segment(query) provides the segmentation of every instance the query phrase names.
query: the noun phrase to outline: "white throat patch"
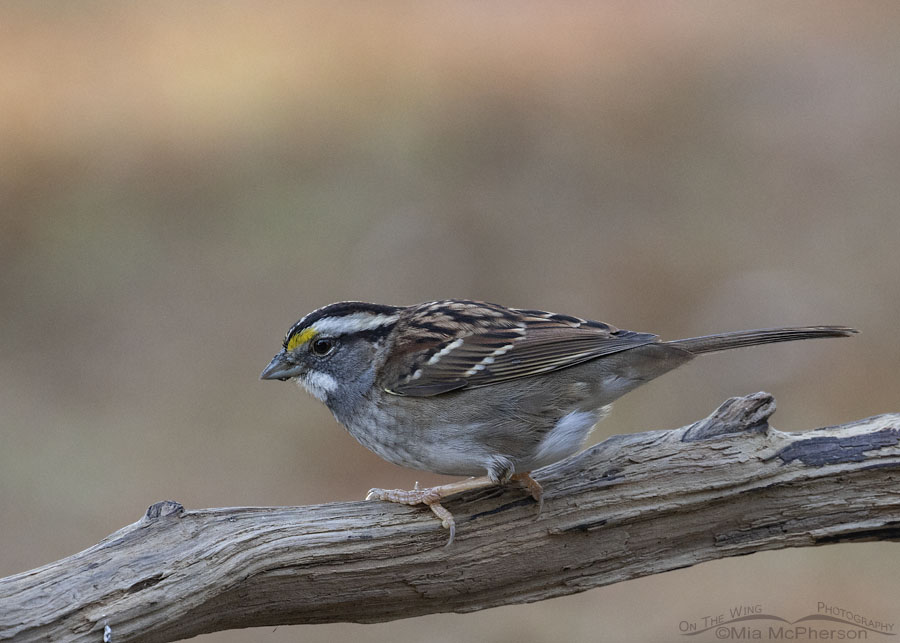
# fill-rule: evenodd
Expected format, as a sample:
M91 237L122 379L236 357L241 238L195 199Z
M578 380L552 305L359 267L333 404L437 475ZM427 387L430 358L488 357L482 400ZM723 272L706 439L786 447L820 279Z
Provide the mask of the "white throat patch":
M329 393L333 393L337 387L337 381L331 375L318 371L310 371L297 378L298 383L304 387L308 392L321 402L326 402Z

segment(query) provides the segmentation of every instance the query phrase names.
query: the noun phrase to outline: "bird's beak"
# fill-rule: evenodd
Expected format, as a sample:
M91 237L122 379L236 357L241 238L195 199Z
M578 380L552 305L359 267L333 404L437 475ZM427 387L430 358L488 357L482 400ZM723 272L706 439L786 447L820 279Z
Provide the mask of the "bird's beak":
M275 356L261 374L259 379L266 380L279 380L284 381L302 374L303 370L302 365L293 364L288 361L286 352L283 350Z

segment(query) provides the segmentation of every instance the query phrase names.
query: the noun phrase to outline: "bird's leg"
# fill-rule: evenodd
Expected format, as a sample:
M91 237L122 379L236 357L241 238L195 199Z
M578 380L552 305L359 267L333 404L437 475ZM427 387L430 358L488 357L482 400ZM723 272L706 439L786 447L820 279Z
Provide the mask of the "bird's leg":
M531 477L530 472L524 472L526 473L513 474L510 479L520 483L531 495L538 504L538 517L543 509L543 488L535 479Z
M451 532L446 547L453 542L455 535L455 521L451 513L441 505L441 500L452 495L472 490L495 486L497 483L486 476L468 479L439 486L420 489L417 482L414 490L386 489L374 488L369 491L366 497L367 500L379 500L411 505L426 504L441 521L442 526Z

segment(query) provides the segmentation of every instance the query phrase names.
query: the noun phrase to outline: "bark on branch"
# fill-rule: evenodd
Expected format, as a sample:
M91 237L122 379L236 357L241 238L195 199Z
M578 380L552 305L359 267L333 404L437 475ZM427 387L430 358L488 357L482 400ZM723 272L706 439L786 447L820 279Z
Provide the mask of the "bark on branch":
M213 631L252 626L343 621L374 622L445 611L467 612L505 604L540 600L715 559L764 550L866 540L900 539L900 414L890 414L800 434L782 433L767 426L775 407L773 397L762 393L727 401L708 418L682 429L616 436L572 458L535 473L546 491L543 513L535 520L535 502L518 487L467 493L445 503L458 519L457 539L450 548L443 547L448 536L428 510L379 502L335 503L302 507L242 508L187 510L174 501L154 504L140 521L121 529L89 549L47 566L0 580L0 640L130 641L151 642L171 641Z

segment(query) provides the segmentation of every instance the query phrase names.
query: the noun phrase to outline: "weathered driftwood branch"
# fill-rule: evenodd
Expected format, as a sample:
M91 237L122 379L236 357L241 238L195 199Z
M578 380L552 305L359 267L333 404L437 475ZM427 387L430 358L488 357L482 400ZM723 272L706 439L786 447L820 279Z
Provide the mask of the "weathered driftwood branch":
M711 417L682 429L616 436L572 458L536 473L546 491L543 513L536 521L534 501L519 488L468 493L446 503L458 518L457 542L445 549L447 535L428 510L377 502L336 503L292 508L235 508L186 511L174 501L154 504L140 521L118 531L94 547L50 565L0 580L0 639L87 641L169 641L223 629L266 625L344 621L373 622L443 611L472 611L505 604L535 601L720 558L763 550L864 540L900 539L900 414L886 415L800 434L781 433L768 427L775 400L762 393L725 402Z

